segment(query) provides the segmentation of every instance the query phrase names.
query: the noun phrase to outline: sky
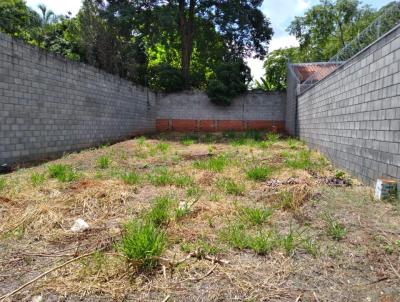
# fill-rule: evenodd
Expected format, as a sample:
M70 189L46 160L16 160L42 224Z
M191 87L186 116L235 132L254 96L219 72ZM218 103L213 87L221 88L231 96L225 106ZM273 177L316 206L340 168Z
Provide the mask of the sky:
M295 16L301 16L308 8L320 2L317 0L265 0L262 6L262 10L266 16L270 19L274 31L274 35L270 43L269 51L273 51L275 49L299 45L295 37L289 35L286 31L286 29ZM61 14L65 15L69 11L74 15L78 12L81 5L81 0L26 0L28 5L33 8L37 8L38 4L42 3L57 14ZM258 79L264 74L262 61L253 59L249 59L247 62L252 71L253 79ZM375 8L379 8L393 0L362 0L363 4L368 4Z

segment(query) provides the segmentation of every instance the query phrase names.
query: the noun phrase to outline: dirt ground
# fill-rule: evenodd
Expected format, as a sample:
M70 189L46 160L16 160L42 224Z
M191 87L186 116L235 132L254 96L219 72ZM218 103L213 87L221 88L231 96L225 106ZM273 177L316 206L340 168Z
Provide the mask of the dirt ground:
M259 133L185 136L174 134L138 138L113 145L67 155L58 160L33 167L21 169L0 178L0 297L5 301L375 301L385 302L400 301L400 205L396 202L374 201L372 188L363 185L335 168L317 152L310 152L302 142ZM156 197L168 195L175 203L163 228L167 238L166 248L153 269L138 269L121 254L119 243L124 235L124 224L151 208ZM51 170L57 163L70 168L66 179L57 178ZM84 219L91 228L82 232L71 232L71 227L78 218ZM265 210L268 217L260 217L251 209ZM251 174L252 169L265 167L267 171ZM22 285L26 286L9 296Z

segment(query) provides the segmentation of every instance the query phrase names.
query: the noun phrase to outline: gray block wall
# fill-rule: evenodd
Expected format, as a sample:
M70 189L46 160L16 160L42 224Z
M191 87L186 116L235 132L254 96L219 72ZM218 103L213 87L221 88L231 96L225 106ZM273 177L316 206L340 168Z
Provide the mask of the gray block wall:
M373 183L378 177L387 177L400 178L400 27L397 27L344 64L334 72L311 88L298 96L298 125L299 137L307 142L307 144L323 152L337 165L353 173L367 183Z
M285 121L285 116L286 92L273 93L257 92L250 92L234 99L230 106L218 106L213 104L205 93L198 91L186 91L184 92L160 96L157 101L157 119L182 119L205 120L246 120L250 121L255 120L280 121Z
M296 126L297 118L297 87L299 83L296 75L293 70L291 65L289 63L287 67L288 68L287 79L287 96L286 103L285 122L285 126L287 133L293 136L297 136L297 124Z
M115 142L136 134L155 131L155 94L142 87L133 86L131 83L87 65L66 60L60 57L50 54L0 33L0 163L11 163L40 159L101 144L105 142Z

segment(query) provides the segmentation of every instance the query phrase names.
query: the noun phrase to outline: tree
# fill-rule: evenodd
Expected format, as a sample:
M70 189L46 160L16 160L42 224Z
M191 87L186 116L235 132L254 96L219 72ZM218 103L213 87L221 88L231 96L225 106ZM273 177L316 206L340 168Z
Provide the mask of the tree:
M286 89L287 69L287 63L289 62L294 63L303 61L297 47L292 47L290 48L278 49L268 54L264 63L265 75L260 81L256 81L256 88L265 90L266 91L281 91Z
M215 71L215 75L213 79L211 79L207 88L207 94L212 102L218 105L230 105L233 98L238 95L247 91L249 82L251 81L251 76L250 69L244 63L242 59L237 61L228 63L223 63L218 66Z
M376 18L376 13L370 6L362 6L359 0L321 0L319 4L312 7L305 12L304 16L297 17L293 20L288 28L289 33L295 36L298 40L300 44L300 49L305 56L309 58L309 61L325 61L335 54L349 42L364 28Z

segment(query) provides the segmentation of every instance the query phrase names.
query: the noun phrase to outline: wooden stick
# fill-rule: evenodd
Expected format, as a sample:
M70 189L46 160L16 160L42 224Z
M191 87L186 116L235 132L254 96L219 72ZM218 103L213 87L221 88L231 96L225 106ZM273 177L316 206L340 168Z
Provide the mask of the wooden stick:
M4 301L7 298L17 293L26 287L33 283L52 272L61 268L69 264L82 258L87 257L93 255L96 251L89 253L79 256L68 261L49 270L43 273L16 289L0 297L0 301Z
M162 301L162 302L166 302L170 299L170 295L167 295Z

